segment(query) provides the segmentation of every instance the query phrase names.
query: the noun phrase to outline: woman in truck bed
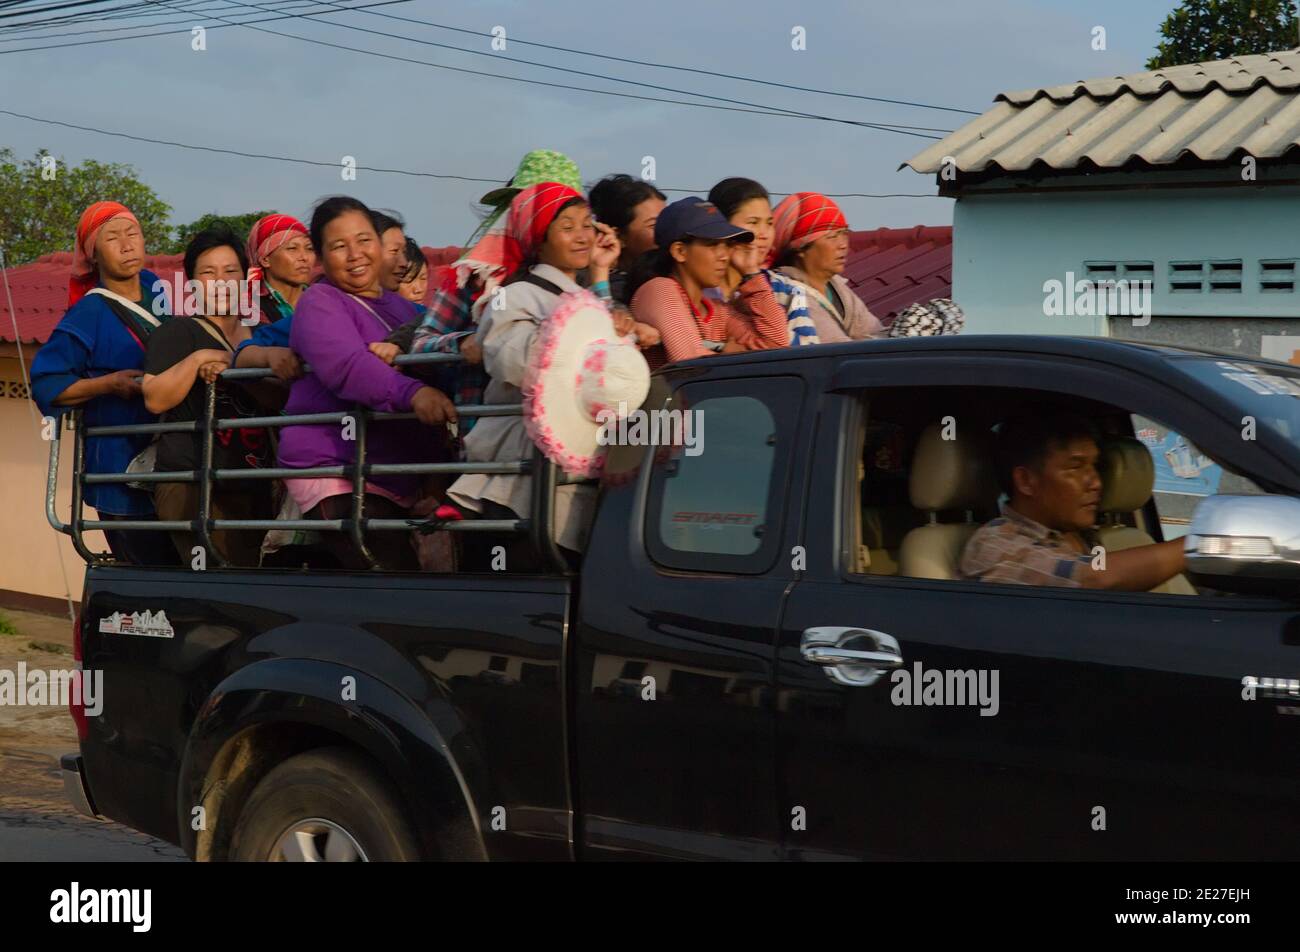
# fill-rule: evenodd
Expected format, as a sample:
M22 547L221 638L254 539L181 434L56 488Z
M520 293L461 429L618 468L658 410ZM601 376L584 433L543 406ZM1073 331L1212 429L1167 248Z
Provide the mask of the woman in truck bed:
M587 202L577 190L552 182L530 186L515 198L507 215L506 233L500 247L501 266L508 276L499 294L504 307L485 306L492 298L481 298L477 307L484 362L490 378L484 403L513 404L521 402L525 374L540 325L554 310L562 293L583 291L576 280L578 271L589 268L593 292L609 299L608 271L618 258L619 244L608 225L603 227L600 240ZM489 519L526 519L530 510L530 484L527 476L468 474L457 479L448 492L457 505ZM483 418L464 441L469 461L517 461L532 456L533 448L521 416ZM557 488L555 503L555 541L575 563L589 522L595 494L591 486L567 485ZM506 548L511 570L524 570L529 548L523 545ZM467 550L466 560L473 568L481 568L473 554Z
M206 384L229 366L234 349L250 336L251 329L241 321L239 292L223 293L226 287L245 280L248 260L241 241L227 227L219 226L197 233L184 251L184 270L187 280L200 282L199 313L175 317L150 337L144 366L143 391L146 407L168 424L204 419L206 409ZM266 519L271 517L271 485L266 479L215 483L211 496L212 519ZM270 436L264 428L217 430L213 436L213 466L218 469L265 468L270 460ZM163 434L158 441L156 471L196 471L202 467L202 434L176 431ZM198 482L178 481L155 483L154 502L161 520L194 520L198 514L200 489ZM213 530L212 543L220 557L235 566L257 566L262 533L239 530ZM254 416L261 412L249 388L224 381L217 384L215 411L218 419ZM184 564L192 564L197 540L192 532L172 532L172 539Z
M380 287L381 243L369 209L356 199L337 195L318 204L311 221L311 241L318 250L325 277L305 291L295 311L289 345L312 369L293 384L285 410L289 415L349 411L357 402L379 412L414 413L418 421L379 421L368 426L366 459L374 464L435 462L445 454L445 433L432 429L457 418L453 404L441 391L402 374L370 349L403 324L415 319L414 305L396 293ZM280 465L291 468L349 465L356 459L357 434L345 423L285 426L279 448ZM349 518L351 482L345 478L286 478L286 488L307 519ZM418 476L372 476L366 483L365 512L369 518L387 519L404 518L421 488ZM416 569L415 556L405 533L377 532L367 535L367 544L383 567ZM324 543L345 568L369 567L342 533L323 533Z

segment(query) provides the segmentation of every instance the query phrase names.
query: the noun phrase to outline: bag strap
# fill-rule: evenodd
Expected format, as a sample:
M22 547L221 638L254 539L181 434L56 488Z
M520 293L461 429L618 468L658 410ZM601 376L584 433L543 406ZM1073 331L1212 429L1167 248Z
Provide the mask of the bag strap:
M196 314L192 319L198 322L201 327L221 345L224 349L233 353L234 349L221 331L217 328L205 317Z
M519 281L529 283L557 296L564 294L563 289L554 283L546 279L535 274L530 271L517 280Z
M380 323L384 330L386 335L393 332L396 328L391 327L369 303L365 299L358 295L349 293L349 296L359 303Z
M95 287L86 293L100 295L128 309L147 324L151 329L157 329L162 323L159 319L137 303L103 287Z

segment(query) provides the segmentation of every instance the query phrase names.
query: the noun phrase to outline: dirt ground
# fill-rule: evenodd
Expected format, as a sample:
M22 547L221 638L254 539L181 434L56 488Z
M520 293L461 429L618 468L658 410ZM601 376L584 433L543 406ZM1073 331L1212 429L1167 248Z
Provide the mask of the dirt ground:
M77 814L64 795L58 757L78 749L75 726L65 706L28 707L0 705L0 861L172 861L185 860L184 854L174 846L108 821L90 819ZM72 669L71 624L67 619L5 608L0 614L9 619L20 633L13 635L0 634L0 670L17 671L18 662L25 662L28 670Z

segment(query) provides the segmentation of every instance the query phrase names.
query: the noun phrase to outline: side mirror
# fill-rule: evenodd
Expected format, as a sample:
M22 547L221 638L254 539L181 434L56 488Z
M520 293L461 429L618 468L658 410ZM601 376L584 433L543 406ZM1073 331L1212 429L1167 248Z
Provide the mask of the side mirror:
M1300 598L1300 498L1278 495L1215 495L1207 498L1197 506L1185 542L1188 571L1207 586L1223 590Z

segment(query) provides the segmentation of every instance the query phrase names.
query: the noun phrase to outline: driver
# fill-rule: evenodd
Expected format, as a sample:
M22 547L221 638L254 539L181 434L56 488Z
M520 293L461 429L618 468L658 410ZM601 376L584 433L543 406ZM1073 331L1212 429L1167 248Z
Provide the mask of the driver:
M1001 506L1001 515L979 528L966 545L958 568L965 579L992 582L1131 591L1148 591L1185 570L1185 557L1182 539L1105 553L1104 568L1093 569L1096 524L1102 484L1097 465L1100 453L1097 432L1086 419L1070 414L1008 420L998 430L995 455L1000 483L1009 500Z

